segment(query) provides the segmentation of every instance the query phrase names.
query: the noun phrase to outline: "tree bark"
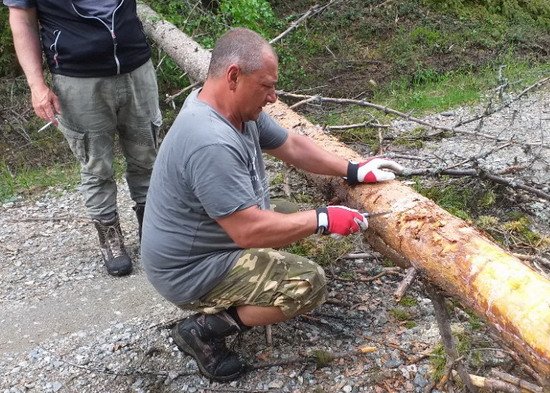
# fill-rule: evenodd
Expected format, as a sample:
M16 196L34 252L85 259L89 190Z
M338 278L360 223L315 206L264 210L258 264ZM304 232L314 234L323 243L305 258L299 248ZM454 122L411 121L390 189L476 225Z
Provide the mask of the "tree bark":
M494 243L464 221L453 216L428 199L398 181L349 187L342 179L306 174L328 198L336 196L340 202L364 211L378 211L393 210L393 214L370 218L367 238L375 248L386 254L400 257L401 267L408 262L427 278L481 317L499 334L502 339L519 353L550 383L550 281L524 265L518 259ZM172 25L164 21L146 5L138 4L138 11L147 34L162 48L195 80L204 80L209 62L210 54L191 39ZM266 108L267 112L288 130L307 135L324 148L339 156L355 160L362 159L357 153L341 144L334 138L324 133L322 129L291 110L283 103L278 101Z
M166 21L152 9L146 5L138 2L137 8L138 14L143 24L146 34L162 48L178 65L183 70L187 73L192 82L201 81L205 80L210 59L210 53L191 38L183 33L174 25Z

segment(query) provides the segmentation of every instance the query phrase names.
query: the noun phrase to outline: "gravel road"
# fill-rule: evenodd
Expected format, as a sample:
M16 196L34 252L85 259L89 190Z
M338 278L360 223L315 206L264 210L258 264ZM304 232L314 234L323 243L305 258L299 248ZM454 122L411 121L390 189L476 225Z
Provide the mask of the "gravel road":
M82 201L77 191L57 193L53 190L36 198L8 203L0 208L0 237L2 252L0 302L2 309L0 324L0 385L5 392L77 392L218 391L227 388L257 391L305 391L319 389L349 392L370 389L372 381L388 374L388 380L404 391L412 391L425 385L428 379L427 359L408 364L414 356L433 346L437 339L430 303L415 291L410 291L417 304L408 311L418 326L408 329L391 314L398 305L392 299L392 293L403 274L390 269L388 274L369 282L357 281L362 277L370 277L386 271L375 253L367 259L345 260L335 266L329 274L344 277L358 276L354 281L333 280L331 284L331 302L310 315L273 326L273 345L266 345L264 328L256 328L237 339L234 345L252 364L274 363L304 354L302 361L287 365L267 367L251 372L237 382L227 385L212 383L199 375L194 361L179 352L169 337L169 327L186 314L158 296L146 280L138 260L133 275L123 278L111 278L103 268L96 244L95 230L86 220ZM133 256L137 258L136 226L126 188L122 183L119 197L123 227L128 234L127 244ZM376 351L366 355L350 354L339 359L331 366L318 369L304 357L315 349L334 353L351 352L364 345L376 347ZM366 251L357 238L358 251Z
M127 247L136 261L134 273L126 278L111 278L102 266L95 230L85 217L83 202L76 190L67 191L52 189L42 194L6 203L0 207L0 308L0 392L318 392L421 392L430 381L430 362L438 359L438 355L429 355L440 340L432 309L419 282L415 282L409 290L405 303L396 303L392 294L405 274L385 266L381 257L356 237L354 251L367 254L361 259L340 259L328 269L330 301L310 314L272 327L272 346L266 345L264 328L255 328L234 340L231 344L256 368L237 381L227 384L212 383L198 374L195 362L178 351L169 336L171 325L187 315L159 297L147 281L139 261L137 228L126 186L120 183L119 203L123 229L127 235ZM452 316L453 328L459 337L468 337L471 348L467 358L475 371L482 374L490 367L514 368L514 363L491 339L485 327L456 307ZM547 93L538 108L538 125L548 124L549 102ZM323 361L325 352L337 357L326 366ZM292 190L303 187L303 179L296 178ZM357 348L369 347L368 353L358 355ZM310 361L313 353L317 353L317 362Z

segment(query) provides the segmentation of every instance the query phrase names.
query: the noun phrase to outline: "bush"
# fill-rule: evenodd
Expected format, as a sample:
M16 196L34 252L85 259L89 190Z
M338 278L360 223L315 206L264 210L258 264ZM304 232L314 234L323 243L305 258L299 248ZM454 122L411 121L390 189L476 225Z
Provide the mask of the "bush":
M266 27L276 26L277 20L269 3L265 0L222 0L220 4L220 11L229 17L233 26L240 26L249 28L261 34L265 37L269 36L269 32Z

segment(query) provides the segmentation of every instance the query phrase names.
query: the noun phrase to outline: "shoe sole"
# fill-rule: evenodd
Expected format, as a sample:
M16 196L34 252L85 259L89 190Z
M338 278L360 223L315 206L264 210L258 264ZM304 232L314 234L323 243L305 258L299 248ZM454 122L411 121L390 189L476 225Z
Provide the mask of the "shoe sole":
M241 371L231 375L227 376L215 376L209 373L202 365L197 359L197 356L195 352L185 341L178 331L178 323L172 328L172 337L177 346L181 351L194 358L202 374L212 380L220 382L228 382L233 380L239 377L243 372Z
M123 270L111 270L107 269L107 272L112 276L119 277L128 275L132 273L133 269L131 268Z

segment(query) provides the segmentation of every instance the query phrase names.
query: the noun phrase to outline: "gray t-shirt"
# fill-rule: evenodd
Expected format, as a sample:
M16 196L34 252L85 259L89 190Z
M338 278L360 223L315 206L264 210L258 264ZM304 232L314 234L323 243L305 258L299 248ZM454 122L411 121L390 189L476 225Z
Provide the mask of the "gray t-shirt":
M200 298L216 286L231 268L242 251L231 239L215 220L254 205L262 209L269 208L269 190L261 149L272 149L281 146L287 139L288 133L266 114L262 112L257 122L246 122L243 132L239 132L226 119L205 103L197 99L198 91L194 91L188 98L161 146L154 167L147 199L141 246L142 260L148 279L161 295L175 304L182 304Z

